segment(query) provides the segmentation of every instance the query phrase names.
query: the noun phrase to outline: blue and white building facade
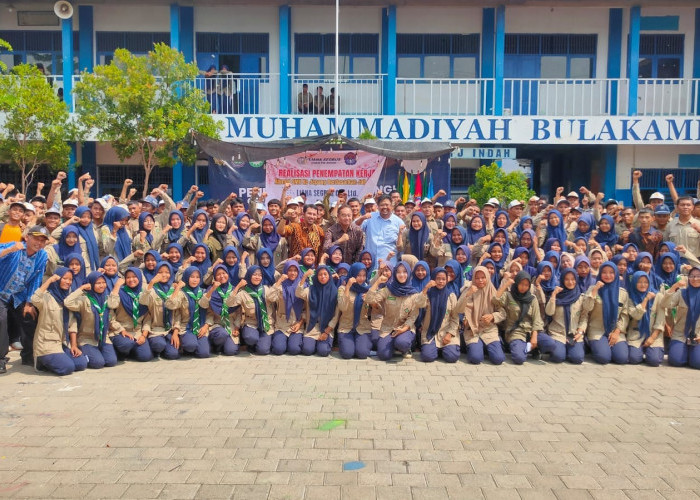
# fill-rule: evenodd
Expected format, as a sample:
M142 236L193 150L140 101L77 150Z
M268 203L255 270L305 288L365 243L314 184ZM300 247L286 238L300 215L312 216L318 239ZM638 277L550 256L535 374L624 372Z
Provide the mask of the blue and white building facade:
M115 49L121 47L145 54L155 41L170 43L198 65L211 108L224 125L221 139L254 141L300 137L337 131L354 137L366 128L382 139L450 142L463 148L514 149L519 164L529 166L535 190L551 195L558 185L570 190L583 185L630 203L631 170L643 169L642 192L665 191L665 173L674 173L679 191L694 192L700 173L700 4L692 1L579 1L575 2L419 0L396 2L340 0L339 80L335 81L335 10L334 1L274 1L210 0L176 4L154 0L92 3L74 1L75 15L69 20L50 19L51 2L15 2L11 10L0 7L0 37L10 41L15 51L0 56L10 66L22 62L41 62L70 103L70 88L80 72L110 61ZM108 144L86 143L75 152L83 170L93 171L101 191L118 189L131 168L121 165ZM192 183L206 184L206 167L177 166L174 170L157 171L156 180L172 183L176 198ZM320 86L327 97L334 87L339 115L302 112L297 101L305 83L312 96ZM452 159L452 190L459 193L471 182L475 168L486 161L463 156ZM213 66L218 74L205 74Z

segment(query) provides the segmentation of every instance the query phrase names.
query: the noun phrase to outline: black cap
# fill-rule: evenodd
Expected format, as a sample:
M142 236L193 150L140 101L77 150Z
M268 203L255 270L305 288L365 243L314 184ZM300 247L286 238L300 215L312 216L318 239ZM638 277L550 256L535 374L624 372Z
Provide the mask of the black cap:
M36 237L44 237L48 239L50 238L50 236L49 232L46 228L46 227L40 225L37 225L33 226L28 230L27 235L30 235Z
M604 207L606 207L606 208L611 205L617 205L619 204L617 200L614 199L610 199L606 201Z

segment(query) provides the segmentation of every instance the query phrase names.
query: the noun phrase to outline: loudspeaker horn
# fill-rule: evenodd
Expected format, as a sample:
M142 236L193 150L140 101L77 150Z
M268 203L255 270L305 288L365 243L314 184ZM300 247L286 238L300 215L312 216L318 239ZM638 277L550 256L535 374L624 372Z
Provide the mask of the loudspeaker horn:
M73 7L71 3L65 0L58 0L54 5L54 13L61 19L68 19L72 17L74 11Z

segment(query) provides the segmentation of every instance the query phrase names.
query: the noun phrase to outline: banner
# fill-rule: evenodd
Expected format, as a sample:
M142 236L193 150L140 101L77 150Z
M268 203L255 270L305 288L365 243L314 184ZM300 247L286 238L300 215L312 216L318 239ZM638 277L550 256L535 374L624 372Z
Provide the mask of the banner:
M383 168L385 157L361 151L340 151L311 151L267 161L265 189L269 198L281 198L283 188L285 183L291 184L291 188L287 190L287 195L295 197L304 192L309 200L322 199L328 188L345 189L349 197L362 197L368 193L376 193L377 184Z
M236 164L232 167L220 165L210 162L208 177L208 195L213 198L221 200L229 196L233 192L247 204L253 186L267 189L266 170L272 164L276 166L276 160L267 161L267 167L261 162ZM450 174L449 155L444 155L428 162L427 168L422 174L429 182L432 177L435 192L441 189L445 191L450 195ZM376 169L378 172L373 191L380 191L386 194L397 188L399 180L400 162L379 156L383 167ZM290 196L294 196L299 192L304 190L307 194L307 200L311 202L322 199L326 189L332 186L335 190L342 188L350 190L348 186L331 185L327 187L317 187L306 185L306 189L301 189L299 185L293 184ZM269 190L267 200L277 197ZM311 189L320 191L319 195L312 194ZM342 152L327 152L337 156ZM303 180L309 180L310 176L304 176ZM280 193L282 185L277 185ZM333 202L337 198L335 194L332 198ZM438 201L444 201L448 198L443 198Z

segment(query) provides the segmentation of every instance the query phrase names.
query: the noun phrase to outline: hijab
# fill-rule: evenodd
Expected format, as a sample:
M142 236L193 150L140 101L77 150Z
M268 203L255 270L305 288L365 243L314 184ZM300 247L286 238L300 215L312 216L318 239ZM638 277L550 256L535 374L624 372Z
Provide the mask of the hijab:
M121 303L124 309L132 318L134 328L136 328L139 318L147 313L148 309L146 306L140 304L139 299L143 289L143 276L140 270L135 267L128 267L124 274L125 279L128 273L133 273L138 279L138 283L136 287L132 288L124 284L119 291L119 295Z
M492 242L495 242L495 237L499 232L503 234L505 239L505 242L501 244L503 250L502 265L503 265L509 256L510 252L509 236L506 230L502 228L499 228L494 231Z
M686 338L691 338L696 337L695 327L700 316L700 287L693 287L689 281L687 287L681 291L681 295L687 307L686 319L684 327L684 334ZM698 267L694 267L691 271L699 269Z
M105 270L102 275L105 277L107 286L107 293L111 293L119 278L118 262L115 258L111 256L107 256L102 260L100 264L100 268L104 269L106 264L108 260L113 260L117 266L117 272L112 275L107 275Z
M484 259L481 264L481 266L476 267L484 267L488 273L486 277L490 277L490 280L494 287L498 288L500 285L500 277L498 268L495 262L491 259ZM490 264L495 267L495 271L493 275L491 275L486 265ZM474 271L471 275L474 276Z
M248 267L245 278L247 283L244 290L253 300L257 322L257 330L262 335L266 335L270 327L270 319L266 300L264 284L265 274L260 266L255 265ZM261 283L256 286L252 284L252 277L258 270L262 275Z
M347 284L348 277L350 270L350 265L342 261L335 270L335 275L338 277L333 279L336 281L337 286L341 286ZM339 272L343 270L346 272L345 276L341 276Z
M201 229L196 229L192 232L192 236L194 237L197 244L200 244L204 242L204 239L208 230L209 222L209 217L207 211L202 209L199 209L194 212L192 219L193 226L197 221L197 219L200 215L204 215L206 221L204 227Z
M93 287L90 291L86 291L85 294L88 298L94 318L94 337L100 347L104 344L106 337L107 339L110 324L109 317L110 311L106 303L108 296L107 289L99 294L94 291L95 284L100 278L105 279L103 274L95 271L90 273L85 280Z
M273 252L276 250L279 243L281 237L277 231L277 224L274 218L269 214L267 214L262 218L261 223L260 236L259 236L262 246L269 249ZM263 228L264 222L269 221L272 225L272 233L266 233Z
M132 253L132 242L126 226L122 226L116 233L115 252L118 261L123 260ZM104 224L109 230L111 235L113 231L114 223L130 217L128 211L124 208L120 206L114 206L108 210L104 218Z
M172 210L169 215L169 224L171 227L168 231L166 236L167 242L172 243L177 243L181 237L183 231L185 227L185 219L184 215L181 211L177 210ZM181 224L179 229L173 229L171 223L173 216L180 218Z
M306 331L310 332L317 326L323 333L335 314L337 306L337 287L331 276L332 274L328 266L322 265L317 268L313 277L311 286L309 288L308 302L309 312L309 321L307 325ZM329 281L325 284L321 284L318 279L318 273L325 269L329 275Z
M654 267L654 274L657 279L660 290L660 285L664 285L670 288L678 279L680 267L680 259L674 252L668 252L660 255ZM669 273L663 270L663 263L665 259L670 259L674 264L674 270Z
M275 277L275 273L274 258L272 252L267 248L262 248L257 251L256 256L257 261L259 266L262 271L263 276L263 280L262 284L266 286L273 286L276 280ZM265 254L269 256L270 262L267 266L263 266L260 262L261 256Z
M565 330L565 334L571 333L571 305L575 303L579 298L581 294L577 284L572 289L568 289L565 285L565 277L569 274L573 274L576 279L578 279L576 270L572 268L566 268L561 271L559 282L559 286L563 289L556 297L556 306L560 306L563 307Z
M428 264L424 261L419 261L414 265L411 277L411 285L415 288L417 292L421 292L430 281L430 269ZM422 280L417 277L415 273L418 267L422 267L426 272L426 276Z
M652 285L652 281L650 277L646 272L640 271L636 271L632 276L630 286L628 290L628 294L635 306L640 305L650 291L654 292ZM648 338L651 332L651 312L653 304L651 299L647 304L645 312L641 319L638 322L638 328L642 339ZM646 277L649 282L649 287L647 291L643 292L637 291L637 286L638 282L642 277Z
M603 248L607 245L611 250L613 250L618 241L619 237L615 230L615 223L613 218L609 215L606 214L601 216L600 220L598 223L598 232L595 237L595 239ZM609 231L605 232L600 229L600 222L604 220L608 221L610 227Z
M619 312L619 292L620 286L619 273L616 265L609 260L601 265L599 274L598 281L602 281L602 270L606 267L610 267L614 272L614 280L610 283L605 283L598 293L602 301L603 321L605 331L603 335L608 335L616 328Z
M494 217L494 228L497 229L507 229L510 225L511 221L509 215L507 211L500 209L502 210L497 210ZM504 226L498 226L498 218L500 215L504 215L506 219L506 222Z
M236 228L233 232L234 237L239 244L241 244L245 236L246 230L240 230L240 222L245 216L250 220L249 214L245 212L241 212L236 216L235 223Z
M536 276L538 273L536 268L529 264L530 260L530 255L532 252L528 249L524 247L517 247L514 251L513 257L513 261L517 260L520 255L527 253L528 257L528 264L524 265L522 269L532 277Z
M178 262L174 263L169 259L167 259L173 268L174 271L177 272L183 264L183 259L184 249L178 242L174 242L169 244L166 248L166 253L169 253L169 250L175 248L180 254L180 258Z
M150 246L151 244L152 246L154 238L152 234L152 230L146 230L144 226L146 219L150 217L155 224L155 219L153 215L149 212L142 212L139 216L138 220L139 226L139 232L146 232L146 240Z
M150 250L145 253L144 258L144 263L146 255L150 255L154 257L156 262L156 266L153 271L150 271L144 267L143 272L144 278L147 283L150 283L157 273L159 263L162 261L161 255L155 250Z
M520 247L528 249L529 255L529 259L528 263L533 268L537 266L537 254L536 250L537 246L537 237L535 233L532 229L525 229L518 237L518 242ZM531 242L530 246L525 246L522 242L522 238L523 234L528 234L531 238Z
M486 278L486 284L484 288L478 289L475 293L471 295L471 303L468 303L464 315L466 326L476 335L482 328L480 322L483 315L493 313L492 299L496 296L497 291L492 282L488 269L485 266L481 265L475 268L472 275L475 276L479 273L483 273Z
M371 264L368 268L367 266L368 278L373 275L371 273L375 270L376 260L374 254L369 250L364 250L360 253L359 257L359 261L361 262L364 255L369 255L371 260Z
M561 256L557 251L549 250L545 255L543 262L551 262L552 258L556 259L556 268L553 263L554 273L558 278L560 275L561 260Z
M229 308L226 301L234 289L229 280L225 283L220 285L212 292L210 300L210 309L218 316L222 317L228 314ZM223 264L217 264L213 270L213 274L215 277L218 270L222 269L228 273L227 267Z
M223 249L223 265L225 265L229 275L229 281L231 285L235 286L239 283L241 279L239 275L240 271L240 256L238 251L235 246L229 245ZM226 262L226 257L229 253L233 253L236 257L237 261L233 266L229 266Z
M514 282L511 286L510 291L511 295L516 303L520 306L520 311L518 319L509 330L507 333L511 333L513 331L519 326L530 311L530 307L534 297L530 290L531 278L529 274L525 271L521 271L516 274ZM528 288L526 292L522 293L519 291L518 286L523 281L528 281Z
M465 242L466 243L472 245L476 244L480 239L486 235L485 222L482 215L476 215L471 219L468 227L466 231L467 236ZM480 219L482 223L482 228L477 231L472 229L471 224L476 219Z
M228 219L225 215L221 213L217 213L212 217L210 225L211 235L218 241L222 248L226 246L227 242L228 231L230 227L230 223ZM226 223L225 229L222 231L216 230L216 224L220 219L224 219ZM239 240L238 239L239 243L243 240Z
M68 329L70 313L68 309L64 307L64 301L71 292L71 286L67 291L60 288L60 280L50 283L47 291L62 309L63 329L64 337L66 342L69 342L69 334ZM53 274L60 276L61 280L66 274L71 272L67 267L58 267Z
M387 285L387 287L392 295L396 297L403 297L417 293L417 290L413 286L410 278L411 276L411 270L409 264L402 260L401 262L397 263L392 272L392 276ZM397 272L400 267L403 267L407 273L407 279L405 283L401 284L396 278Z
M361 318L363 306L364 306L364 295L369 289L368 281L366 278L364 284L353 283L350 290L356 294L353 309L353 330L355 332ZM360 262L350 265L349 278L357 278L358 274L363 270L366 272L365 266Z
M296 267L298 274L296 280L285 279L282 283L282 292L285 308L285 312L287 321L291 321L291 313L293 310L297 321L301 319L303 308L303 300L297 297L296 296L295 292L301 280L302 274L299 265L296 261L290 260L285 263L283 271L285 275L291 267Z
M74 291L86 283L86 269L84 260L81 253L72 253L67 256L65 263L67 268L73 260L77 260L80 263L81 267L80 271L77 274L73 273L73 281L71 287L71 291Z
M458 298L464 285L464 278L461 267L458 261L451 259L445 263L444 269L447 273L447 268L451 269L455 275L455 279L452 281L448 281L446 288L450 290Z
M190 267L195 267L199 270L201 279L203 280L205 275L211 266L212 264L210 257L210 253L209 248L206 244L200 243L195 246L192 253L193 256L198 248L203 248L205 252L205 259L201 263L195 260L191 261Z
M338 245L332 245L326 252L328 257L326 261L326 265L331 268L334 274L342 263L343 256L341 247ZM341 257L341 261L336 265L332 260L333 254L338 251L340 251Z
M73 253L81 253L81 250L79 240L71 246L66 243L66 237L71 234L79 235L79 229L74 225L67 225L63 230L58 243L53 246L58 256L59 260L65 264L67 264L67 256Z
M423 213L419 212L414 212L411 216L411 224L409 224L409 228L408 239L411 246L411 253L419 260L425 260L425 244L429 241L430 235L430 231L427 225L426 219ZM418 230L414 230L412 222L415 217L419 218L422 224L421 228Z
M306 255L311 252L314 252L313 248L308 247L301 250L300 254L300 259L299 263L302 274L305 274L307 270L311 269L315 269L316 267L315 260L311 267L307 267L303 262ZM331 269L331 274L333 274L332 270Z
M456 255L460 250L465 253L466 259L464 263L460 263L461 270L464 280L467 281L471 280L472 272L472 266L470 265L471 255L471 251L467 245L461 245L457 247L457 248L453 255L454 255L456 261Z
M91 221L85 228L79 222L77 225L79 237L82 238L86 245L91 269L95 270L99 268L99 250L94 232L94 228L92 220L92 215L89 208L85 206L80 206L75 211L75 216L80 217L86 213L90 213Z
M563 250L558 251L552 249L552 247L554 243L559 241L558 239L554 238L548 238L545 242L543 249L545 253L554 252L558 254L559 255L561 254ZM562 249L565 249L565 247L562 247Z
M167 299L173 292L172 285L174 278L174 273L171 265L165 261L159 261L156 266L154 276L155 276L162 267L167 267L170 272L170 277L167 283L155 283L153 287L156 293L161 299L163 303L162 305L163 311L163 323L168 330L172 327L172 311L165 307L165 302Z
M547 280L542 279L540 282L540 285L545 294L547 301L557 285L557 275L552 264L547 261L543 261L538 264L537 271L537 275L540 276L545 268L549 268L551 272L551 277Z
M594 216L589 212L583 212L579 218L578 222L583 222L587 224L588 228L586 232L581 232L578 227L576 229L573 234L575 238L584 238L587 242L589 239L592 231L596 229L596 225Z
M584 255L580 255L575 258L574 264L574 268L577 272L577 277L578 289L580 293L586 293L590 287L596 283L596 279L593 274L590 268L590 261L588 257ZM589 272L587 276L583 277L579 277L577 268L581 262L588 264L589 268ZM598 271L602 270L602 264L600 270Z
M547 239L554 239L558 240L563 252L566 248L567 234L566 232L564 218L561 212L553 208L547 215ZM559 219L559 224L555 226L550 224L550 215L555 214Z
M534 225L532 217L528 215L521 217L520 221L517 226L516 229L516 233L519 240L524 231L528 230L532 231L532 229L525 229L524 227L524 223L529 221L529 222L533 223L533 227L535 226ZM533 237L533 242L537 241ZM534 230L533 233L534 235Z
M203 290L200 285L203 279L203 275L197 266L191 265L182 273L182 281L186 284L181 290L187 300L189 313L186 331L190 333L198 334L199 329L206 322L206 309L199 306L199 301L203 294ZM189 278L195 273L200 273L200 283L195 287L189 286Z
M430 306L430 320L427 326L426 333L426 338L430 340L438 333L447 315L447 307L449 296L454 292L450 289L449 283L441 289L436 286L429 289L427 293L427 299ZM433 281L439 273L447 275L446 269L442 267L436 267L431 274Z

